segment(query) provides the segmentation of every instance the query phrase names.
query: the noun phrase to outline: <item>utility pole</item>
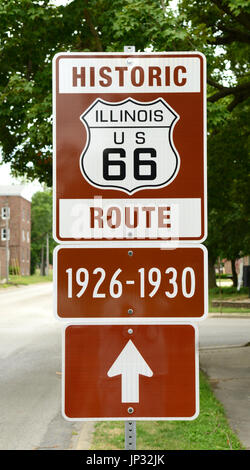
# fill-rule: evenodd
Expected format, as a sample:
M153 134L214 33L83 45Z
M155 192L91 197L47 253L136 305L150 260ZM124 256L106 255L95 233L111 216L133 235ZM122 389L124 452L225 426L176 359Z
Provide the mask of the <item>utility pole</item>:
M9 280L9 213L10 215L9 209L8 202L6 202L6 212L5 216L6 220L5 224L6 232L6 246L5 244L6 250L6 281L8 284Z
M46 274L48 277L49 273L49 235L47 232L46 237Z
M40 271L40 275L43 276L44 274L44 245L42 245L41 252L41 258Z

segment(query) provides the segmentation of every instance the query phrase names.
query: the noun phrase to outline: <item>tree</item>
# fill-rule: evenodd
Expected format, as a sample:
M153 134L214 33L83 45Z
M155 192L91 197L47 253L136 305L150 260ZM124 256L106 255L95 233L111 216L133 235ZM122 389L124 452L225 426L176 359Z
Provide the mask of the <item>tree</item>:
M208 60L208 84L210 85L208 102L214 103L227 96L231 98L228 103L228 110L231 111L240 103L248 99L250 95L250 89L249 68L246 66L249 65L250 21L250 11L249 2L244 0L201 0L198 2L194 1L182 0L180 3L180 10L189 20L188 28L192 39L192 43L202 49L207 56ZM231 84L229 79L231 76Z
M209 102L215 103L227 96L233 98L227 103L230 110L249 96L250 90L249 81L246 70L246 60L249 42L249 3L243 0L202 0L198 2L186 0L180 1L178 14L171 10L168 1L160 0L118 0L114 2L110 0L74 0L66 6L53 7L48 0L2 0L0 7L0 49L1 53L0 66L0 139L4 162L11 162L13 172L17 175L24 174L32 179L37 178L51 187L52 147L52 121L51 66L53 56L56 52L65 50L84 51L122 51L125 44L134 44L139 51L149 47L156 51L201 49L207 55L208 64ZM228 64L233 75L234 84L226 87L223 82ZM215 54L218 44L223 52Z
M37 178L41 181L50 181L51 146L51 114L50 71L49 56L54 46L54 31L56 35L59 29L57 9L51 7L48 0L41 1L17 0L2 0L0 6L0 49L1 53L0 66L0 124L1 144L5 162L11 162L12 169L15 175L25 175L29 178Z
M0 6L0 141L3 151L3 160L11 163L12 170L17 175L23 174L32 179L37 178L51 187L52 181L52 127L51 64L53 55L60 51L122 51L124 45L136 45L136 50L141 51L148 47L155 51L174 50L199 50L206 55L208 67L208 172L209 234L207 242L211 267L219 254L226 253L232 259L238 254L250 251L249 242L244 230L238 238L240 248L236 248L235 224L247 227L246 199L239 201L239 196L248 183L246 179L246 167L248 163L247 143L249 138L249 120L250 80L249 76L250 4L247 0L179 0L177 10L172 9L169 1L161 0L74 0L66 6L55 7L47 0L2 0ZM221 230L228 236L221 237ZM235 151L238 155L235 164Z
M49 261L52 262L53 249L55 245L52 236L52 193L50 189L43 192L37 192L32 196L31 211L31 275L35 272L36 267L40 264L40 270L42 275L45 275L45 264L46 242L47 233L49 237Z
M232 261L232 271L234 275L234 285L237 286L237 278L235 270L235 260L240 257L249 254L250 242L250 230L249 207L250 203L249 190L249 172L250 168L248 155L249 141L247 137L247 128L248 122L247 117L250 111L249 107L245 103L244 107L239 108L232 113L223 127L219 128L208 140L208 152L209 156L208 173L208 184L210 211L209 209L210 227L213 222L216 233L211 236L211 231L208 239L209 251L213 250L213 245L215 244L214 252L218 255L222 258L226 258Z
M122 50L125 44L135 44L138 51L142 50L153 42L155 48L160 47L161 35L177 38L178 34L184 35L182 31L165 30L166 21L163 10L158 0L147 0L135 2L128 0L94 0L90 1L75 0L66 6L55 7L47 0L2 0L0 6L0 141L4 162L10 162L14 176L25 175L32 180L36 178L41 182L45 182L48 186L52 186L52 103L51 82L52 74L51 65L54 54L60 51L95 51Z
M237 280L234 267L236 258L250 253L249 226L249 137L250 85L249 69L250 17L250 3L243 0L202 0L198 2L190 0L181 0L180 5L180 13L186 18L187 32L193 45L206 54L208 66L208 187L208 238L205 244L208 246L210 266L210 286L215 285L215 277L212 268L218 256L232 260L232 268L234 275L234 284Z

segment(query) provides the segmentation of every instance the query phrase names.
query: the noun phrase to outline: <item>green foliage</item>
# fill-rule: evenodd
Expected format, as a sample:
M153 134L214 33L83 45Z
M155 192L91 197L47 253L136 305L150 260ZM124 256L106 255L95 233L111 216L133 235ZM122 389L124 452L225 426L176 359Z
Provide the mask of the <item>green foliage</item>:
M12 275L20 275L20 266L14 266L10 265L9 268L9 274Z
M22 175L52 185L52 107L51 84L52 74L51 65L54 54L60 51L123 51L124 45L135 45L136 50L171 51L199 50L206 55L208 82L207 90L208 102L208 186L209 208L209 236L207 242L213 260L219 255L234 257L250 252L249 239L246 233L249 228L249 220L247 212L249 189L249 160L248 156L250 96L249 61L250 23L250 2L246 0L179 0L177 10L172 9L169 0L74 0L65 6L54 6L47 0L1 0L0 7L0 144L2 148L4 162L10 162L14 176Z
M101 35L105 50L118 51L122 51L124 45L135 45L137 51L143 51L148 47L154 50L177 50L183 45L183 41L186 37L186 32L178 21L171 9L162 8L161 3L157 0L139 0L135 1L131 0L118 0L115 2L102 2L103 5L108 3L108 9L101 14L100 25Z
M224 121L218 122L218 126L214 125L214 130L208 137L208 186L209 230L208 247L212 250L216 250L216 254L229 259L235 259L241 256L250 254L250 228L249 207L250 203L249 182L249 175L250 171L249 160L249 142L248 117L250 109L248 103L246 103L235 109L233 113L225 113Z
M208 238L206 242L211 259L215 261L218 256L234 259L250 252L249 225L249 138L250 88L249 70L250 44L250 3L239 0L202 0L198 2L194 0L183 0L179 2L180 11L189 19L189 26L193 42L207 57L208 86L207 90L208 98L208 135L207 139L208 155Z
M243 448L237 436L233 433L228 424L223 407L217 400L212 392L211 387L206 376L201 371L200 376L200 414L194 421L138 421L136 426L137 436L137 450L239 450ZM124 449L125 444L124 439L124 422L100 422L96 424L92 444L92 450L104 449L107 450L113 449L114 450Z
M58 21L59 14L57 10L49 5L49 1L13 0L2 0L0 6L0 92L0 126L1 144L5 162L11 162L13 173L17 175L24 174L31 179L37 178L41 181L47 181L51 183L51 154L52 148L51 135L51 68L49 57L52 58L54 45L54 33L58 34L60 29Z
M222 297L225 299L232 299L236 300L242 298L242 297L247 298L249 294L249 289L246 287L241 287L240 291L238 291L236 287L230 286L224 286L222 287L217 287L209 290L210 295L214 298L218 297Z
M52 259L53 249L55 245L52 236L52 190L47 190L47 191L35 193L32 198L31 211L31 256L32 274L34 273L37 265L40 265L41 261L41 254L42 246L44 249L44 254L46 249L46 237L49 233L49 259L52 264Z
M19 275L21 274L16 274L16 270L13 270L13 274L10 274L10 278L8 283L0 284L0 289L4 289L13 286L20 286L33 284L45 282L52 282L53 277L51 272L46 276L42 276L38 274L35 274L27 276Z

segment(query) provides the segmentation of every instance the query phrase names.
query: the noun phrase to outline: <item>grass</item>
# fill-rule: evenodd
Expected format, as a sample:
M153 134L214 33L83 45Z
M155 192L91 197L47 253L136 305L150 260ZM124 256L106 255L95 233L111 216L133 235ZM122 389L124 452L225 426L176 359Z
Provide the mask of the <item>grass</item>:
M249 299L249 289L242 287L239 292L236 287L230 286L223 286L209 289L209 312L232 313L238 312L239 313L250 314L250 308L241 308L237 307L237 308L226 307L222 305L220 307L216 307L212 306L212 300L220 301L227 300L240 301L244 299Z
M53 275L51 271L48 276L41 276L37 273L33 275L28 276L14 275L10 275L9 278L9 282L7 283L0 283L0 288L7 288L11 286L27 285L44 282L51 282Z
M201 370L200 375L200 414L194 421L137 421L136 425L137 443L137 450L242 450L244 449L238 438L231 429L226 418L223 406L218 402L213 393L207 377ZM91 447L91 450L123 450L125 446L124 433L125 422L115 421L116 422L103 421L96 424Z

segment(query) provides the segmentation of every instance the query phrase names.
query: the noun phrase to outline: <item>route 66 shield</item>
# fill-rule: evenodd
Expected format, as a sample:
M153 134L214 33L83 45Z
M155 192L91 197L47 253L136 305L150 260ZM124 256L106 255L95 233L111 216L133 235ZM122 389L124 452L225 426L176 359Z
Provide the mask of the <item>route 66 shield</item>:
M168 186L177 176L180 165L180 158L173 141L173 129L180 116L161 98L150 102L141 102L130 98L119 102L108 102L97 98L92 105L79 117L86 129L87 135L87 141L80 158L80 166L83 176L91 185L104 189L116 189L131 194L143 189Z

